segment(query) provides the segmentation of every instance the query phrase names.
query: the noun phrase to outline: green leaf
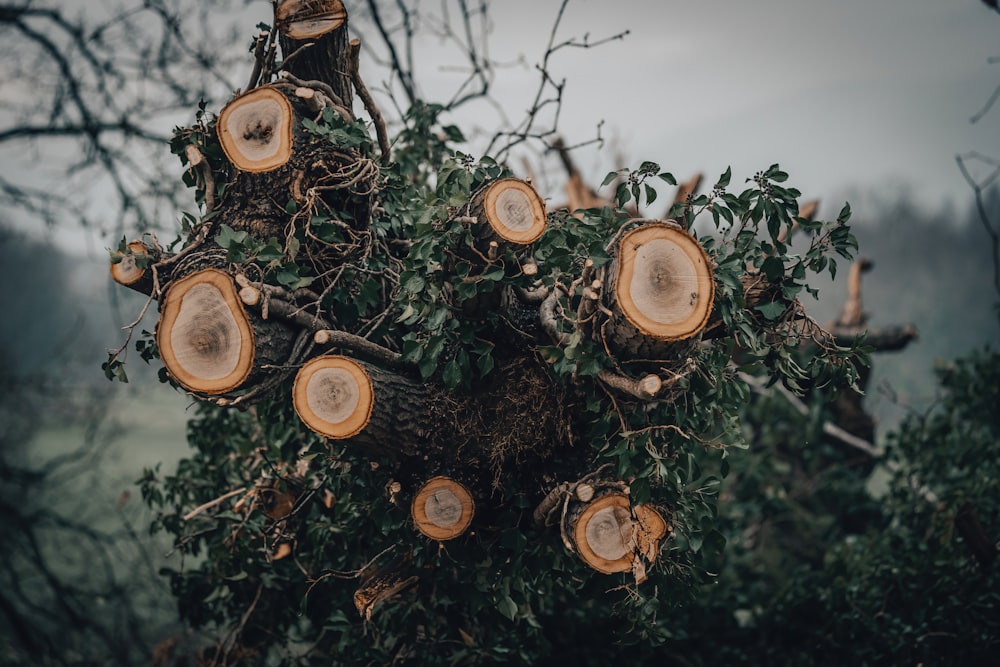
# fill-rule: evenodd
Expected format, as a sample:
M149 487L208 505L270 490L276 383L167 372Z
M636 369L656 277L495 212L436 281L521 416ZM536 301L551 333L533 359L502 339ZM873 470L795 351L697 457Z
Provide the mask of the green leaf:
M509 595L501 597L497 605L497 609L502 615L510 620L514 619L517 613L517 605Z
M847 222L850 218L852 214L851 208L849 203L845 203L839 214L838 213L837 221L842 223Z
M648 184L644 184L647 205L651 204L656 200L657 196L657 191L653 187Z
M761 313L768 320L773 321L779 319L784 313L786 309L786 304L779 302L772 302L758 305L754 309Z
M727 167L726 171L720 175L719 179L717 180L716 187L720 189L726 188L729 184L731 179L731 167Z
M413 294L417 294L423 291L426 284L426 282L423 276L417 273L410 273L402 279L401 286L403 289Z
M227 250L244 246L249 234L245 231L236 231L230 226L224 224L221 225L219 234L215 238L217 244L221 247Z
M769 281L774 282L780 279L784 274L784 266L782 261L778 257L770 256L766 258L761 266L761 270L765 275Z
M458 359L452 359L446 364L442 374L442 378L445 384L449 389L453 389L461 383L462 379L462 371Z

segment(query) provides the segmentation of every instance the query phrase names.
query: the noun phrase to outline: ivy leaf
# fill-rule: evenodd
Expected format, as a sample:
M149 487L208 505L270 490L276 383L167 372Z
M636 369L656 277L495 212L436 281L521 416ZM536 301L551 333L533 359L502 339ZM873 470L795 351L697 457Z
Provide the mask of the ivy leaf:
M779 302L769 302L771 303L761 304L755 307L754 309L761 313L768 321L774 321L780 318L784 313L786 309L786 304Z
M244 245L248 237L247 231L236 231L230 226L222 224L219 233L216 237L216 243L221 247L228 250L238 249Z
M768 256L761 266L761 271L765 274L769 281L774 282L781 278L784 274L784 266L782 261L778 257L772 256Z
M424 289L426 282L424 278L418 273L411 273L405 278L404 278L401 285L403 289L413 294L419 293Z

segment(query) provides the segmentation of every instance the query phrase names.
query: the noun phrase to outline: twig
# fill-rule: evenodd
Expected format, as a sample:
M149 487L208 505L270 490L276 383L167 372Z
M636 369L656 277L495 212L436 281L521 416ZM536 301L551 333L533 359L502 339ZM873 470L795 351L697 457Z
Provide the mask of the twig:
M409 364L402 359L402 355L365 338L344 331L329 329L321 329L314 334L313 340L317 345L326 346L338 346L348 348L352 351L375 360L396 368L406 368Z
M207 510L212 508L220 504L226 500L242 493L246 492L246 488L238 488L230 491L193 509L182 517L182 521L188 521Z
M772 389L778 391L799 414L808 418L810 410L806 404L780 383L776 383L769 388L765 386L765 381L745 372L739 372L738 377L755 391L760 394L765 395ZM823 432L847 445L864 453L875 460L881 456L876 447L868 441L852 434L840 427L826 420L823 424Z
M994 275L994 287L1000 295L1000 231L995 226L988 213L984 199L984 192L1000 175L1000 162L976 152L972 152L956 156L957 164L965 180L973 190L978 214L981 222L991 240L992 248ZM971 175L966 166L966 160L976 160L988 164L994 168L992 172L984 178L978 181Z
M361 99L374 124L380 148L382 162L387 164L390 160L390 145L384 119L381 112L374 99L368 90L360 75L360 56L361 40L356 38L351 40L349 44L348 63L349 72L357 94Z

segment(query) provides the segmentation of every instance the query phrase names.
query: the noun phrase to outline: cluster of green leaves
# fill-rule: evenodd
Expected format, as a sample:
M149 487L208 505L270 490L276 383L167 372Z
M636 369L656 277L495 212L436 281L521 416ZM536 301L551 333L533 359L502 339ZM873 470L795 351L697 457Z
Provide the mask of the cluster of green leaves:
M374 144L364 121L360 119L349 122L342 118L340 114L332 108L328 107L323 110L320 121L307 118L302 120L303 128L308 132L318 137L324 138L334 145L345 148L357 150L362 156L371 156L374 151Z
M809 274L836 270L831 254L849 258L857 245L846 224L851 211L846 206L835 222L816 222L798 217L798 191L781 185L788 177L776 165L755 176L751 185L736 195L728 192L730 171L723 173L710 194L679 203L672 213L697 235L701 219L710 217L711 226L698 235L715 266L717 289L714 313L727 331L708 344L687 350L697 369L677 382L679 393L671 400L648 405L609 400L599 389L585 400L590 423L588 438L599 463L610 459L619 478L629 480L633 501L658 503L674 511L678 539L673 544L691 551L707 565L718 560L726 540L715 528L717 492L729 469L728 454L731 447L747 447L747 434L739 415L749 400L749 389L736 372L765 373L796 391L823 386L847 387L855 383L857 349L845 350L829 344L804 348L810 326L796 300L802 289L811 290ZM616 182L614 206L552 216L549 228L534 248L536 258L545 265L545 283L552 288L571 285L589 258L598 269L608 263L611 241L628 228L637 209L657 199L652 182L676 183L673 176L647 161L636 170L609 172L604 184ZM597 341L580 335L580 327L573 327L569 343L539 349L555 373L571 380L617 367ZM809 234L808 247L798 255L785 240L794 224ZM763 298L750 296L743 279L751 274L763 285ZM575 313L582 288L564 298L564 312Z
M498 286L510 282L520 264L511 249L495 260L488 260L476 246L478 228L470 221L468 206L475 192L489 182L508 175L505 169L488 158L476 163L468 156L458 152L446 161L436 175L434 187L411 201L412 207L404 213L404 223L409 235L410 249L403 262L396 306L399 313L395 322L405 330L401 337L404 360L416 365L425 380L439 371L446 388L453 389L462 384L469 386L475 379L487 375L494 367L492 337L485 334L500 327L497 309L482 310L474 305L476 300L498 294ZM472 308L474 318L463 317L463 311Z
M409 506L388 500L384 476L392 463L345 451L331 452L321 440L296 422L287 423L284 400L261 405L256 412L233 412L201 403L188 431L195 453L168 476L148 469L140 482L145 500L158 514L153 530L171 533L183 558L179 567L163 571L187 621L223 636L226 625L252 609L238 642L244 651L287 664L307 664L335 655L339 664L388 663L405 658L413 664L530 663L549 650L548 621L583 615L572 608L595 604L587 598L601 596L601 587L562 547L540 537L523 515L530 512L530 500L522 496L493 518L492 527L445 546L424 539L409 527ZM371 622L361 623L355 615L352 597L365 564L384 566L397 558L406 557L422 578L418 588L403 593L406 603L377 608ZM241 511L210 509L185 519L183 514L232 490L239 490ZM290 516L269 516L265 511L269 489L293 494L297 500ZM295 545L294 557L273 558L282 542ZM273 487L261 483L271 478Z
M755 448L736 454L720 528L732 538L718 584L708 589L677 618L676 648L690 665L737 664L990 664L1000 644L1000 582L996 563L982 565L972 533L959 527L974 509L987 547L993 547L1000 522L999 463L1000 421L995 410L1000 391L1000 354L987 348L939 369L940 395L935 405L925 412L913 412L889 436L883 460L860 462L822 437L820 426L829 416L822 393L815 395L809 417L801 417L778 396L753 402L745 420L755 430ZM717 639L710 647L702 640L708 633Z

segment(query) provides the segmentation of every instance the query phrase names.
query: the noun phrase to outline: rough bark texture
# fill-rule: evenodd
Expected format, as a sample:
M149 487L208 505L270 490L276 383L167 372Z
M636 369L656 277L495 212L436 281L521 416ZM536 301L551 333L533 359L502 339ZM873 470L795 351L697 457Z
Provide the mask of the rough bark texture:
M248 97L259 96L265 90L269 99L279 96L287 101L292 115L289 124L291 132L289 157L282 163L263 172L245 168L238 159L232 161L238 169L220 204L220 211L215 223L217 228L224 224L238 231L247 231L258 240L265 241L272 237L284 238L288 230L289 216L287 208L290 201L302 208L321 203L333 210L344 211L347 219L360 226L367 224L370 214L376 171L373 162L369 167L356 149L336 146L307 132L302 125L302 119L311 116L309 104L303 97L296 95L294 86L276 84L272 86L262 86L229 104L238 104ZM221 140L225 133L221 124L219 130Z
M369 451L401 457L422 454L420 447L436 426L429 408L430 392L426 387L401 375L384 370L374 365L339 355L325 355L308 361L296 375L293 397L296 411L309 428L326 437L341 439Z
M303 81L320 81L330 87L340 105L350 109L352 104L351 74L344 65L348 62L349 39L347 25L347 13L343 9L342 3L323 1L304 2L292 0L286 0L278 7L288 7L290 12L294 6L316 5L321 8L319 13L326 11L333 15L341 11L344 17L337 27L318 36L297 38L288 32L292 25L288 20L278 24L281 49L285 57L283 69Z
M370 621L377 605L389 602L398 596L401 592L417 583L418 578L409 567L409 558L399 558L382 567L371 567L363 573L361 584L353 596L354 603L360 616Z

